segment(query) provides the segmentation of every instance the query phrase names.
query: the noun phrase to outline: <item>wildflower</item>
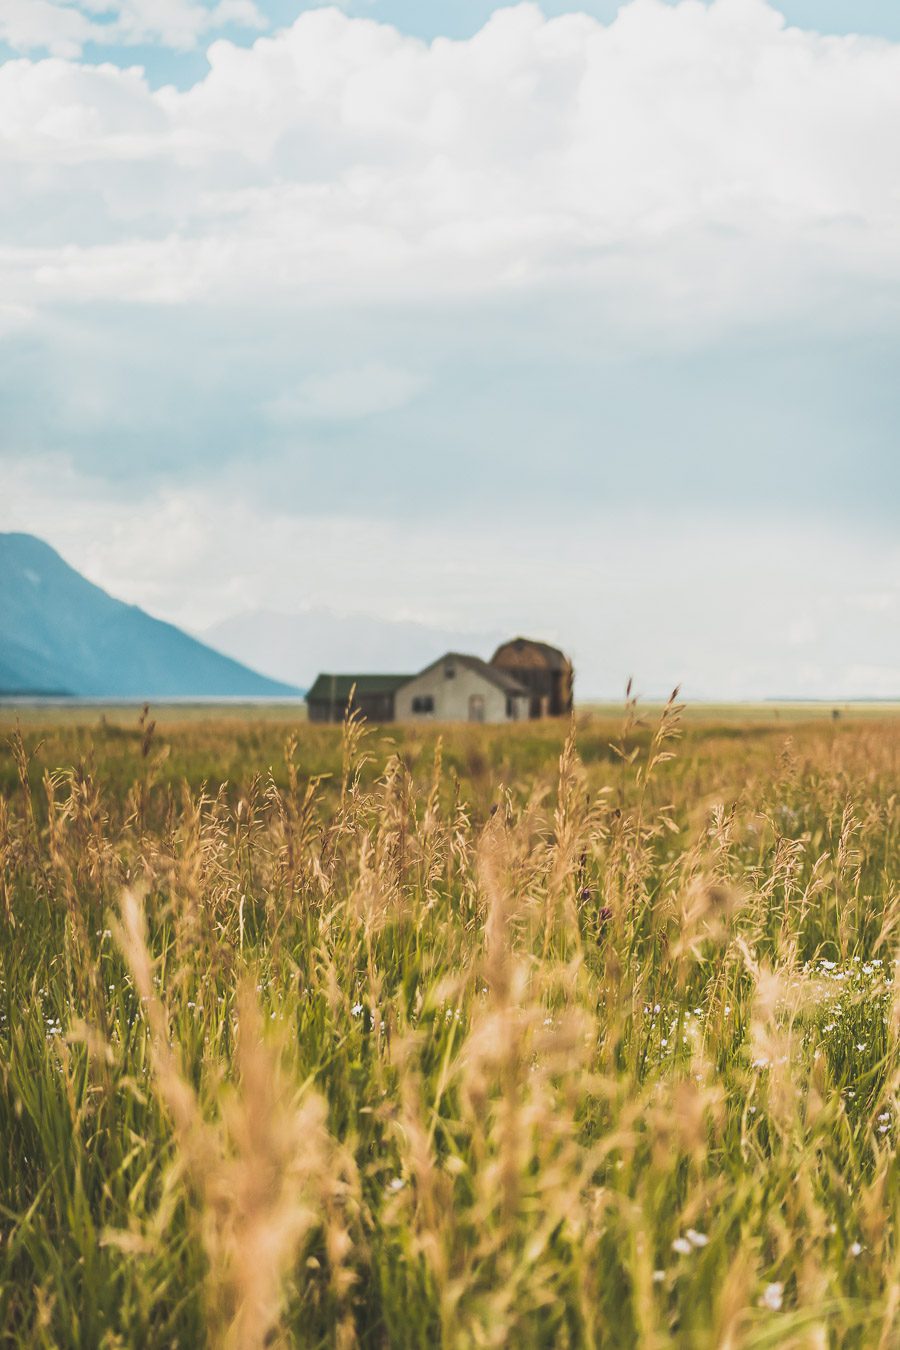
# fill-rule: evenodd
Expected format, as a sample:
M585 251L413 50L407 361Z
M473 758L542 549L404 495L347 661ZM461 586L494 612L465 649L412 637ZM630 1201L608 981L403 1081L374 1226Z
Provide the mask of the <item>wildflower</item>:
M351 1008L351 1015L355 1017L359 1017L362 1013L363 1009L363 1005L360 1003L355 1003Z
M768 1309L772 1311L778 1311L782 1308L784 1288L783 1284L779 1282L774 1282L767 1285L760 1300L760 1306Z
M387 1190L392 1193L397 1193L405 1187L405 1180L401 1177L398 1176L391 1179L387 1186Z
M690 1255L693 1249L687 1238L683 1237L678 1237L672 1243L672 1249L677 1253L681 1255Z
M854 1241L851 1245L849 1249L852 1256L857 1257L862 1253L863 1249L862 1245L858 1241Z
M653 1284L660 1284L664 1282L666 1273L663 1269L658 1269L653 1272Z
M686 1233L686 1236L692 1246L696 1248L703 1248L708 1244L709 1240L707 1235L692 1228L689 1228Z

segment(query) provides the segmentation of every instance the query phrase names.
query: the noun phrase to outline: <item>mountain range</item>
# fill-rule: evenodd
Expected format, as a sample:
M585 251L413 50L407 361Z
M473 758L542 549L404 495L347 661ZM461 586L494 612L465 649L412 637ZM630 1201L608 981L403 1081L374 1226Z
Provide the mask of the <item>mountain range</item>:
M44 696L122 699L196 698L262 698L297 697L301 691L290 683L271 679L136 607L116 599L74 570L46 542L26 533L0 533L0 696Z
M505 635L498 632L466 632L409 620L389 620L359 613L338 614L326 608L314 607L290 614L261 609L243 612L204 631L201 636L218 649L238 659L251 660L279 678L308 688L320 671L347 673L417 672L446 651L465 651L488 659Z

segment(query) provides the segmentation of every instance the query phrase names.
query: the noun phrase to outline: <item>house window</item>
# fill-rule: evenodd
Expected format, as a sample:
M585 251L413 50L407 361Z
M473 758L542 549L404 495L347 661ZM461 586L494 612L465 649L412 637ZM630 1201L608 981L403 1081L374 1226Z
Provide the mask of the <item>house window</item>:
M434 712L434 698L430 695L413 696L412 703L412 712L415 714L425 714Z
M450 679L455 678L456 672L455 666L447 664L444 669L445 678Z
M508 696L506 702L506 714L508 718L513 719L516 717L516 707L514 698L512 696Z

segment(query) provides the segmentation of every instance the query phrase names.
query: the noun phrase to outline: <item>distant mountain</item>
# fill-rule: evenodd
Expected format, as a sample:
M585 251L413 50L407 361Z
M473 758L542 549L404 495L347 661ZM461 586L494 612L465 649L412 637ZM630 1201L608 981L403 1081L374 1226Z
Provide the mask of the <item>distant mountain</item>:
M51 695L81 697L154 699L170 697L295 697L300 691L288 684L270 679L135 607L115 599L76 572L48 545L30 534L0 534L0 695Z
M388 621L361 614L340 615L323 608L312 608L290 615L263 610L248 611L207 629L202 636L235 658L255 661L281 678L308 687L320 671L331 673L381 673L402 670L418 671L448 650L465 651L489 659L504 634L462 632L410 621Z

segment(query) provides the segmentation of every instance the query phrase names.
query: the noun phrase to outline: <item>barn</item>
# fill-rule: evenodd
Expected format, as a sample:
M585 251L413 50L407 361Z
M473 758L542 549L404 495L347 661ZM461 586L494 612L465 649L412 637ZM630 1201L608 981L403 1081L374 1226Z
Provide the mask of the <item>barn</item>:
M399 688L395 697L396 720L403 722L438 721L442 722L461 721L480 723L501 723L528 719L529 711L529 693L515 677L472 655L449 652Z
M499 646L491 661L493 667L512 677L529 692L529 717L562 716L571 714L573 705L574 670L571 662L561 650L541 641L519 637Z
M353 705L370 723L382 725L393 722L455 721L499 723L570 714L573 706L573 666L562 651L544 642L519 637L499 646L490 663L466 653L449 652L417 674L320 674L306 696L310 722L342 722L352 691L355 687Z
M309 720L313 722L342 722L353 691L353 709L357 710L370 722L380 724L395 721L395 699L397 690L411 679L411 675L369 674L320 674L306 695Z

